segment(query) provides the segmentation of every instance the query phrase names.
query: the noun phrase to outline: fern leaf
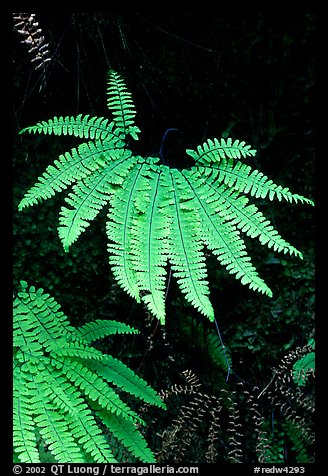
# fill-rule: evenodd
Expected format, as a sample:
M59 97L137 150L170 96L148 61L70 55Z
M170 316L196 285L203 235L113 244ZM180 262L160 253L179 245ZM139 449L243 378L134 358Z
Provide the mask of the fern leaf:
M114 275L120 285L124 289L140 303L139 288L135 276L135 272L132 265L131 254L131 231L137 212L135 206L135 201L138 194L139 190L147 187L147 180L143 174L143 168L148 168L146 163L141 157L139 161L133 168L124 182L112 197L111 202L112 207L108 216L109 220L106 229L108 238L113 243L109 243L108 250L111 256L109 261Z
M53 357L52 364L63 372L72 383L74 383L83 390L90 399L95 401L105 408L117 414L122 414L124 418L130 419L134 421L142 422L139 416L126 405L111 388L107 385L105 381L94 372L90 371L80 362L57 357Z
M68 427L83 450L91 455L94 462L102 463L109 462L117 462L114 457L104 436L102 435L101 430L97 424L95 419L90 410L79 394L75 387L66 380L61 373L49 365L42 368L42 380L38 380L38 386L42 386L42 390L46 395L50 402L54 404L58 410L64 417Z
M201 236L203 241L209 249L226 268L231 274L235 274L237 279L241 279L242 284L248 284L250 288L266 294L272 297L272 292L265 283L258 275L257 271L251 263L248 255L246 251L246 247L235 225L226 221L226 217L221 217L217 210L217 203L215 199L212 199L213 194L213 190L201 181L199 186L195 173L185 172L184 175L197 200L196 204L201 220Z
M216 138L212 140L208 139L202 146L198 146L196 151L189 149L185 152L192 157L198 165L204 165L206 166L210 164L220 163L222 159L227 157L230 158L239 159L242 157L255 156L256 151L251 149L252 146L246 145L244 141L235 140L233 143L231 138L218 140Z
M168 253L169 216L163 212L161 204L168 192L165 188L165 182L160 169L157 165L156 169L147 171L149 179L147 183L147 188L138 190L139 195L143 197L142 203L138 208L143 212L138 215L132 231L132 240L131 251L133 256L132 261L135 270L137 283L141 292L146 293L142 295L142 299L145 303L150 311L164 324L165 320L165 291L166 265Z
M101 360L105 360L106 355L96 349L86 345L78 340L73 338L72 341L59 340L55 343L49 346L47 350L58 356L65 357L76 357L82 359L88 359L97 361Z
M127 173L132 166L135 160L129 152L124 152L119 160L112 161L101 169L96 171L85 179L78 182L73 188L73 192L68 195L65 200L72 208L62 207L60 214L60 225L58 229L59 236L62 242L65 252L71 246L86 229L95 218L105 205L109 202L112 189L112 184L116 184L122 179L122 175ZM118 168L120 173L117 173Z
M29 380L28 381L25 373L21 370L21 366L16 366L14 370L14 375L15 383L14 387L13 408L14 412L13 421L13 444L19 460L24 463L40 463L40 458L36 443L36 425L33 416L33 410L29 396L28 389Z
M117 151L115 151L115 144L110 142L98 143L89 142L80 145L78 148L59 156L59 160L56 160L53 165L48 166L36 184L26 192L18 207L20 211L24 208L36 204L41 200L51 198L55 193L66 189L69 185L90 175L102 166L108 161L117 159Z
M110 71L108 75L107 103L108 107L113 113L113 120L117 128L123 139L129 134L136 140L140 131L138 127L134 126L134 119L136 114L131 93L127 89L124 81L120 75L114 71Z
M200 168L201 173L205 173L205 175L211 175L211 179L215 177L218 182L222 182L229 186L244 193L248 193L257 198L265 198L269 196L270 201L277 197L280 202L283 199L289 202L299 202L314 205L313 201L300 195L291 193L288 187L283 188L282 186L276 184L261 172L254 170L249 166L239 161L236 162L231 159L227 159L223 158L218 168Z
M22 292L18 292L18 296L15 300L14 305L14 309L17 309L15 316L15 322L20 322L20 311L23 305L30 311L29 320L33 319L46 329L51 340L56 339L64 335L68 335L74 331L67 318L61 310L60 304L51 296L41 288L37 289L33 286L28 287L27 283L21 280ZM54 317L56 320L54 323Z
M97 320L90 323L88 323L76 329L75 334L85 342L87 343L91 343L104 337L114 334L126 334L128 333L135 334L140 332L126 324L120 322L109 320Z
M60 414L56 411L56 407L49 402L46 395L42 392L42 387L38 386L38 390L34 398L34 404L36 408L36 412L35 421L38 425L41 436L48 442L49 449L59 463L67 463L68 461L72 463L79 463L84 461L84 459L79 446L70 432L67 424Z
M198 215L193 206L193 198L188 189L183 186L183 176L178 170L172 169L169 172L169 179L171 182L171 190L170 209L166 209L172 221L171 231L169 235L169 258L172 268L173 276L175 276L181 290L185 295L186 299L192 303L199 311L211 320L214 320L214 312L208 297L209 293L204 254L202 250L203 246L200 240L200 220Z
M147 463L156 463L156 459L151 450L150 450L146 441L142 435L137 429L135 423L132 422L125 419L120 415L114 415L102 410L103 411L99 411L99 415L102 420L109 429L112 434L137 458L141 461Z
M83 115L81 114L75 117L71 116L62 117L62 116L40 122L33 126L27 127L21 130L20 134L27 133L42 133L48 135L52 134L57 135L68 135L82 138L109 141L114 144L118 148L123 146L123 143L113 129L114 123L103 117L90 117L90 115Z
M63 335L69 335L73 330L64 314L60 309L60 305L48 294L44 294L41 288L36 291L32 285L27 293L27 283L22 281L23 290L14 301L14 307L15 317L14 326L16 336L23 334L27 340L28 345L36 344L36 339L47 348L56 339L62 338Z
M120 361L107 354L101 361L89 361L84 363L88 368L107 381L112 384L135 396L149 404L165 408L165 405L158 395L144 380L139 377L128 367Z
M221 217L235 225L243 232L254 239L257 236L262 245L266 244L269 248L273 248L275 251L293 254L298 257L302 258L302 254L294 247L284 240L274 228L268 219L267 220L254 204L249 204L249 199L238 192L224 185L217 186L215 182L212 182L212 177L206 181L213 193L211 200L216 200L217 207L217 211Z

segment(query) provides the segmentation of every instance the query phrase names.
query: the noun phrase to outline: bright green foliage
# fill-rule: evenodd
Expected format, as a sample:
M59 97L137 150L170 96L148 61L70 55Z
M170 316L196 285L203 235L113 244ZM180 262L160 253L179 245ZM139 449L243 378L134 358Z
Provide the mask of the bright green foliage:
M107 104L113 115L113 121L109 123L106 119L80 115L76 117L58 118L27 128L22 131L74 135L92 140L60 156L53 166L49 166L39 180L25 195L19 205L19 210L47 198L75 183L65 200L69 207L62 207L60 214L59 235L66 251L104 207L108 208L107 234L109 239L109 261L114 275L121 287L138 302L143 301L149 310L164 324L165 318L165 292L167 265L169 264L182 292L190 303L210 320L214 320L214 312L209 297L210 292L205 261L205 247L213 253L221 264L242 283L259 292L271 296L271 290L258 274L246 250L243 234L255 238L275 251L302 257L301 253L280 236L272 224L246 195L256 198L313 204L311 200L278 185L262 173L243 163L238 159L253 157L257 152L243 141L228 139L209 139L195 150L186 150L197 164L190 169L180 170L163 165L158 157L135 157L126 146L127 135L137 140L140 130L133 124L136 114L131 95L118 73L109 71Z
M99 424L99 417L108 431L118 439L135 457L143 462L156 462L155 458L139 430L138 425L145 423L123 400L122 391L134 396L146 403L164 408L164 404L159 396L149 385L122 362L90 346L92 342L106 336L118 333L138 333L135 329L115 321L99 320L76 329L71 326L56 301L41 289L28 288L26 282L21 281L22 288L14 302L14 450L20 461L27 463L40 463L40 455L37 442L39 434L57 463L117 462L110 447L109 441Z
M108 75L108 87L107 91L108 95L107 103L108 107L113 113L113 119L115 126L122 137L125 139L126 135L130 134L137 141L140 129L134 125L134 119L136 114L134 105L132 99L132 94L127 89L122 78L121 78L119 74L114 71L110 71Z
M295 362L293 366L293 378L295 383L300 386L304 386L308 379L310 373L314 373L315 369L315 343L314 339L311 339L308 344L309 347L313 349L313 351L310 351Z

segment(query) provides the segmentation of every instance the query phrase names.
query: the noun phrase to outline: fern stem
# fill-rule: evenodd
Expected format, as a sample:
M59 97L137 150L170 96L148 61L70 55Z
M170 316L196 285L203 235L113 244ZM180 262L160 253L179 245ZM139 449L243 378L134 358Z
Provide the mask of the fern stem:
M164 159L163 154L163 150L166 138L169 133L173 131L177 131L177 132L181 133L181 131L175 128L168 128L164 133L162 138L160 148L158 154L161 159L161 162L165 165L169 166L169 165Z

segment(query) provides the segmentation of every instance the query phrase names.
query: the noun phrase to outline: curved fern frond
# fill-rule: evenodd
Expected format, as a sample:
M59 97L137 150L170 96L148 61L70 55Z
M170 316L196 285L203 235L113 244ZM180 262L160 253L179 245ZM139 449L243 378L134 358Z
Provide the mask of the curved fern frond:
M69 357L83 359L89 359L93 361L97 361L104 360L106 356L102 352L87 345L83 342L74 339L74 341L63 341L59 347L59 341L49 347L48 350L60 357Z
M224 220L228 220L244 233L253 238L258 237L262 245L266 244L269 248L273 248L275 251L294 254L302 259L302 254L282 238L274 228L268 219L267 220L254 204L249 204L249 200L246 196L242 195L237 191L224 184L217 184L215 174L207 177L204 195L209 195L207 200L216 202L216 211Z
M222 217L217 208L217 198L211 188L198 181L194 174L190 174L186 171L184 175L197 200L196 204L201 220L201 238L208 248L226 268L231 274L235 274L237 279L240 279L243 284L248 284L250 288L266 294L272 297L272 292L265 283L259 276L250 259L246 251L246 247L235 224L226 221L226 217Z
M196 151L189 149L185 152L192 157L198 165L202 165L206 166L222 162L221 159L230 158L239 159L242 157L255 156L256 150L250 149L252 148L243 141L235 140L233 143L231 137L226 140L223 137L219 140L215 138L214 140L208 139L202 146L198 146Z
M131 171L123 184L116 191L111 200L111 209L108 215L109 220L106 227L107 236L112 243L109 243L108 250L111 256L109 261L112 267L113 274L122 288L126 290L133 298L140 302L139 288L135 276L135 272L132 265L131 258L131 231L137 212L135 205L135 201L141 189L147 189L147 180L144 175L149 166L141 157Z
M40 463L39 445L37 441L40 436L56 462L99 462L117 462L114 456L108 440L104 435L97 419L99 410L109 415L114 414L135 424L146 424L120 397L115 389L109 386L108 382L127 394L152 405L165 408L160 396L142 379L120 361L88 345L92 341L114 333L118 329L122 332L130 333L135 330L126 325L110 321L91 323L82 327L79 332L72 327L54 299L40 289L36 290L33 286L28 289L27 282L22 282L22 288L14 302L14 449L20 462ZM148 453L152 462L154 457L148 447ZM126 438L125 432L122 428L122 439ZM139 446L131 451L139 452ZM136 435L135 440L137 445L138 439Z
M40 287L37 291L33 285L28 289L27 282L21 281L21 290L18 294L18 298L14 302L14 314L15 312L14 326L15 332L13 337L23 335L27 345L40 344L40 349L42 345L46 348L56 340L62 339L65 336L69 336L74 330L67 320L66 316L60 309L60 305L48 294L44 293Z
M67 376L68 380L78 386L88 397L90 399L99 403L102 407L107 409L113 413L122 414L127 419L134 421L142 422L139 416L124 403L119 396L115 393L113 389L108 386L105 381L94 372L89 370L86 364L72 359L65 359L55 356L52 360L52 365L57 369L62 371Z
M231 187L244 193L248 193L257 198L265 198L268 196L270 200L272 200L277 197L280 202L283 199L289 202L299 202L314 205L313 201L300 195L291 193L288 187L283 188L282 186L276 184L261 172L254 170L249 166L239 161L236 162L229 158L223 158L218 168L215 166L210 168L206 167L199 167L199 171L206 176L210 176L210 181L215 181L222 182Z
M99 413L100 418L109 429L112 434L137 458L141 461L147 463L156 463L156 459L150 450L145 439L134 423L123 418L119 415L110 414L102 410Z
M110 71L108 75L107 104L108 108L113 112L113 120L117 128L123 139L129 134L136 140L138 139L138 134L140 131L138 127L134 125L134 119L136 115L135 108L132 99L132 93L127 89L124 81L119 74L114 71Z
M139 205L136 204L141 212L138 216L131 231L132 237L131 252L133 256L132 261L138 286L142 294L142 299L145 303L150 311L155 314L162 324L165 322L165 289L166 271L165 267L168 259L168 250L169 244L168 237L170 226L170 217L163 210L163 203L168 197L168 188L165 180L165 176L159 166L154 166L154 168L147 170L146 176L148 180L143 189L139 189L138 193L141 199Z
M78 149L74 148L71 151L59 156L59 160L56 160L53 165L48 166L36 184L27 191L20 203L18 208L21 210L26 207L36 204L43 199L45 200L54 196L56 192L60 192L64 190L71 184L92 174L109 161L116 159L120 152L115 149L115 144L110 142L95 142L97 143L90 142L79 145Z
M85 402L76 388L58 371L51 366L50 361L47 366L43 366L39 374L41 378L38 379L38 386L42 386L43 393L56 408L58 413L65 416L65 420L68 426L77 442L85 452L90 454L95 462L117 462L112 453L107 441L98 425L92 412Z
M38 384L32 403L35 408L35 420L38 425L40 434L49 446L49 449L59 463L68 463L66 462L78 463L83 460L83 455L80 447L75 440L73 435L69 428L67 423L60 414L56 411L56 407L48 401L48 395L43 392L43 387Z
M171 264L173 275L177 279L180 289L185 295L186 299L192 303L199 311L211 320L214 320L214 312L208 296L209 292L205 262L205 257L202 250L203 246L200 238L201 234L200 219L194 207L194 198L183 182L183 175L178 170L172 169L168 173L168 179L171 184L171 195L170 200L167 205L166 213L168 213L171 219L171 231L169 235L169 260Z
M69 248L86 229L95 218L105 205L109 202L113 184L118 184L128 172L135 162L135 158L126 151L122 153L120 158L107 164L100 170L96 171L83 180L79 181L73 188L73 192L69 193L65 200L72 208L61 207L58 233L66 252Z
M103 338L110 335L117 334L135 334L140 332L126 324L120 322L109 320L97 320L86 324L76 329L75 334L80 338L86 343L91 343L95 341Z
M33 417L33 410L31 406L28 388L29 381L25 372L23 372L21 366L16 365L14 369L14 378L15 384L14 388L13 405L14 414L13 421L13 444L16 450L18 457L21 462L34 463L40 463L39 453L37 448L36 437L36 423Z
M99 376L108 382L137 397L147 403L164 408L165 406L162 400L159 399L157 394L144 380L139 377L128 367L120 361L107 354L101 361L92 361L84 362L85 365Z
M51 134L58 135L68 135L82 138L99 140L113 142L117 148L123 147L124 143L123 143L114 129L114 122L110 122L106 118L79 114L78 116L55 117L46 121L39 122L36 125L24 128L18 133L22 134L27 132L36 134L36 133L49 135Z

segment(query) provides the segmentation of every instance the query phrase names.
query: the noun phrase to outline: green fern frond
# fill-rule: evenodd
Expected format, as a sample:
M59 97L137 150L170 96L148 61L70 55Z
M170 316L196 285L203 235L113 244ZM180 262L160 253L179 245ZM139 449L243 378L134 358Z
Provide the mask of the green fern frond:
M98 410L118 416L120 420L132 421L131 425L145 423L107 382L128 394L152 405L166 408L158 394L142 379L120 361L90 346L90 342L115 333L117 329L122 333L131 333L136 331L126 325L109 321L90 323L77 330L69 324L58 303L41 289L29 288L23 280L22 288L14 302L14 449L20 462L40 463L40 455L37 439L40 435L55 461L63 463L72 462L80 463L87 462L117 462L97 420ZM147 451L151 461L155 459L148 447ZM139 446L131 449L134 454L138 454ZM126 438L125 432L122 428L122 439ZM138 439L136 434L135 439L137 445Z
M14 335L14 339L22 334L27 345L39 345L45 349L55 341L61 339L65 336L69 336L74 330L70 325L65 315L60 309L60 305L40 288L37 291L33 285L28 290L26 281L21 281L22 291L18 293L18 298L14 302L14 311L15 315L14 326L15 331Z
M108 246L108 250L111 256L109 261L112 267L113 274L122 288L126 290L133 298L140 302L139 290L131 260L131 230L136 217L137 211L135 207L135 202L136 198L142 189L147 188L147 181L143 173L143 169L147 169L148 165L141 157L131 171L123 184L116 191L111 200L111 209L108 216L109 220L106 228L107 236L111 242Z
M156 463L156 459L150 450L145 439L134 423L123 418L119 415L111 414L102 410L98 412L101 419L113 435L139 460L146 463Z
M39 428L40 434L47 443L52 454L59 463L68 463L66 462L78 463L82 461L83 457L81 450L72 433L69 429L68 424L59 412L56 411L56 407L48 401L47 395L43 391L42 386L38 385L35 389L35 395L31 402L35 410L35 414L34 418Z
M56 118L25 130L39 132L76 135L94 139L61 156L54 166L49 166L39 180L25 195L19 205L20 210L65 189L74 184L66 200L68 207L61 207L58 231L65 251L74 243L95 218L103 207L108 207L106 233L108 238L109 263L115 278L121 287L138 302L143 301L149 311L159 319L161 323L165 323L165 287L168 264L182 292L190 303L212 321L215 317L209 298L209 287L205 258L205 246L230 273L251 289L272 297L272 291L258 274L247 251L243 235L258 239L260 243L276 251L302 258L302 253L282 238L273 225L246 195L256 198L285 200L290 203L303 203L313 205L313 201L275 183L261 172L243 163L240 159L252 157L257 153L243 141L228 139L209 139L194 150L187 149L187 153L195 160L196 165L187 170L178 170L162 164L159 157L136 157L124 146L128 134L136 139L139 131L134 124L136 114L131 95L119 73L109 71L107 105L115 117L110 124L105 119L79 115L75 118Z
M136 201L136 207L141 211L135 220L133 227L131 231L132 237L131 245L132 263L135 270L135 275L138 287L143 294L142 299L150 311L164 324L165 320L165 291L166 271L165 267L168 259L168 249L169 245L168 236L170 225L170 216L163 211L163 203L168 196L167 185L165 182L165 175L159 167L157 166L147 170L148 180L138 191L139 196L143 200L138 204Z
M101 361L92 361L84 362L85 365L99 376L108 382L137 397L147 403L164 408L164 404L162 400L159 399L157 394L144 380L139 377L128 367L120 361L109 355L105 355Z
M105 381L94 372L89 370L86 362L82 363L72 359L65 359L56 356L52 358L52 363L53 367L61 371L68 379L70 381L80 388L87 396L91 400L99 403L104 408L108 409L111 413L122 414L124 418L134 421L143 422L140 418L128 405L124 403L111 387L109 387Z
M199 183L196 176L185 171L184 176L193 192L196 199L195 202L201 221L201 238L208 248L226 268L231 274L235 274L237 279L240 279L243 284L248 284L251 289L264 293L271 297L272 293L264 281L260 278L247 253L245 244L235 224L226 220L226 216L222 216L222 208L218 210L217 203L219 198L208 185L204 185L200 179Z
M185 295L186 299L192 303L194 307L211 320L214 320L214 312L208 296L209 292L204 254L202 250L203 245L200 239L201 230L199 217L193 206L194 199L192 195L183 182L183 177L180 171L172 168L168 173L171 188L170 207L167 207L167 212L170 216L172 225L169 236L169 260L171 264L173 276L175 276L181 290Z
M23 372L21 366L15 366L13 375L15 383L14 387L13 406L14 413L13 422L13 446L14 444L16 454L21 462L32 463L40 463L40 460L36 440L36 424L33 417L33 411L31 406L28 388L29 383L26 372Z
M97 171L101 167L105 165L108 161L115 160L121 153L120 148L119 151L115 148L115 142L90 142L82 144L77 149L75 148L68 152L59 156L59 160L56 160L53 165L48 166L45 171L36 184L27 191L20 203L18 207L20 211L24 208L36 204L41 200L45 200L54 196L56 192L60 192L66 189L68 186L77 181L83 179Z
M89 359L92 361L96 361L105 360L106 355L94 348L91 348L83 342L78 342L76 338L73 341L66 342L68 341L57 342L49 347L48 346L48 350L60 357L69 357L83 359Z
M208 139L202 146L198 146L196 151L189 149L185 152L192 157L198 165L203 165L208 166L217 163L221 163L221 159L230 158L239 159L242 157L255 156L256 150L250 149L252 148L243 141L235 140L233 143L231 137L226 140L223 137L219 140L215 138L214 140Z
M211 168L199 167L199 171L206 176L211 176L211 181L221 182L244 193L248 193L257 198L265 198L268 196L271 201L276 197L280 201L284 199L289 202L299 202L314 205L313 201L300 195L291 193L288 187L283 188L282 186L276 184L261 172L254 170L249 166L239 161L235 161L229 158L223 158L219 166L212 166Z
M39 375L38 386L42 386L44 393L51 403L55 405L59 414L63 414L67 423L69 428L80 446L83 453L85 452L87 457L89 452L93 459L85 462L116 462L116 461L106 439L98 425L91 410L85 402L81 395L74 385L67 381L64 376L50 365L43 366Z
M113 120L119 132L124 139L129 133L136 141L138 138L138 134L140 131L138 127L134 126L134 120L136 113L132 98L131 92L127 89L124 81L119 74L112 70L108 75L108 84L107 95L108 93L107 104L108 108L113 112Z
M249 204L249 200L246 196L242 195L237 191L225 185L216 183L215 177L212 176L207 178L206 185L204 188L204 195L207 200L211 202L215 201L216 205L216 211L220 217L239 228L244 233L253 238L258 238L262 245L266 244L269 248L273 248L275 251L293 254L302 258L302 254L295 248L285 241L274 228L268 219L267 220L254 204Z
M90 115L84 115L80 114L77 116L55 117L46 121L40 122L33 126L27 127L21 130L20 134L27 133L42 133L48 135L52 134L57 135L68 135L82 138L109 141L116 144L116 147L122 147L124 143L120 139L118 135L113 129L115 124L107 119L102 117L90 117Z
M68 195L65 200L72 208L61 207L58 232L65 251L71 246L86 229L102 209L110 201L110 193L112 192L114 183L116 185L123 180L122 176L127 174L129 170L134 164L135 160L130 153L124 152L120 158L107 164L100 170L96 171L83 180L79 181L73 188L73 192Z
M140 332L138 330L133 328L126 324L120 322L109 320L98 320L88 323L76 329L75 334L80 338L86 343L91 343L95 341L103 338L110 335L117 334L135 334Z

